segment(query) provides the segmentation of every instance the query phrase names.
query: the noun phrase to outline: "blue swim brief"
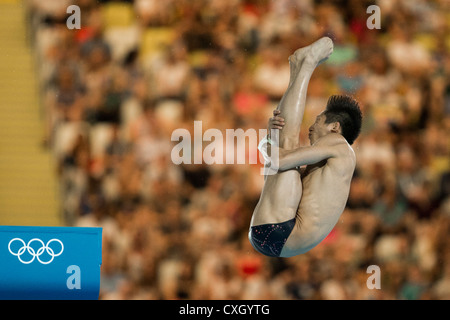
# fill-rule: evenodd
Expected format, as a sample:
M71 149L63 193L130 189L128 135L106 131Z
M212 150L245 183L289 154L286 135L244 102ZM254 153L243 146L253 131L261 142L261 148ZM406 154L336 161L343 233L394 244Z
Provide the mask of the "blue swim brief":
M279 257L284 245L288 238L291 232L295 225L295 218L281 223L270 224L266 224L255 226L250 227L249 239L253 247L259 252L265 255L272 257Z

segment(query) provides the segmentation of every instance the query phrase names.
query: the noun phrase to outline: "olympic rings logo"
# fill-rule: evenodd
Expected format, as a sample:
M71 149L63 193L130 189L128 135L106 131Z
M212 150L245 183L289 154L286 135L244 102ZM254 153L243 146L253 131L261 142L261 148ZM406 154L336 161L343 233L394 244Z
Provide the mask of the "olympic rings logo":
M15 238L9 241L8 248L9 252L13 255L18 257L19 261L24 264L30 264L36 259L42 264L46 265L51 263L54 259L56 257L62 254L64 250L64 246L62 242L58 239L53 239L49 240L46 244L41 240L37 238L34 238L25 243L25 241L19 238ZM55 253L56 249L54 247L53 249L49 246L54 242L58 242L61 248L58 253ZM11 249L11 245L15 242L19 242L22 246L16 251ZM37 250L30 245L35 242L38 242L41 247ZM45 251L50 258L49 260L45 259L44 262L41 258ZM26 256L30 256L32 258L26 260L22 259L22 255L27 252Z

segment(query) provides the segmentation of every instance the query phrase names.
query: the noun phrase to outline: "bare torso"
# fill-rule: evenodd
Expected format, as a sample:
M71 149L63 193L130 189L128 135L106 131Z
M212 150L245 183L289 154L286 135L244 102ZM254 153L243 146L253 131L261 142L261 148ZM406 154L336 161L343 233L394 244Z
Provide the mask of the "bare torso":
M290 256L300 254L309 250L318 244L326 237L336 224L345 207L349 195L350 185L356 163L354 150L345 142L334 147L338 148L338 156L318 163L313 165L308 165L302 174L302 181L303 191L298 210L298 222L292 231L281 253L281 256Z

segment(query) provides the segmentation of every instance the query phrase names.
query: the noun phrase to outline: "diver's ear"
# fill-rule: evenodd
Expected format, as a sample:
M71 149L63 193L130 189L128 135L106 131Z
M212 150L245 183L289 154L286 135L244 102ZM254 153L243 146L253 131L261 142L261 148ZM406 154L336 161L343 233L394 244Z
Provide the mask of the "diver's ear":
M337 122L334 122L330 124L331 126L331 132L337 133L341 133L341 127L340 123L336 121Z

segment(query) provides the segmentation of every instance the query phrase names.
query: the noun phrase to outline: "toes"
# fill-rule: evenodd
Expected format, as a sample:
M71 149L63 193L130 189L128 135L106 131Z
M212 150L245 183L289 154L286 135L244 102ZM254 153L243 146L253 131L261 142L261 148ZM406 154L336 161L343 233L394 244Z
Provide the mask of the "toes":
M327 37L323 37L318 41L323 42L323 44L331 50L333 50L334 44L331 38Z

